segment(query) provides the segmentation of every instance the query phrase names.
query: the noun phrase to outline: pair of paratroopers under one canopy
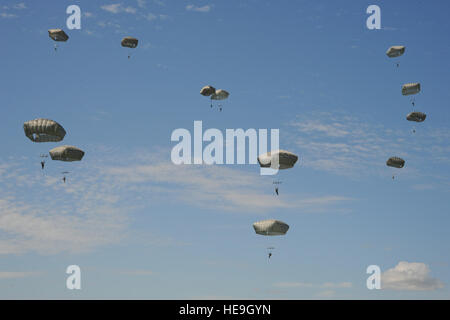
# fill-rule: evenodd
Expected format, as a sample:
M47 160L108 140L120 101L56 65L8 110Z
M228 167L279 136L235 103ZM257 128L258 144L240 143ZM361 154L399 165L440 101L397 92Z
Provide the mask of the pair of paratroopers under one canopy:
M228 98L230 93L225 90L221 89L216 90L214 87L208 85L204 87L200 90L200 94L204 96L210 96L211 102L211 108L213 107L213 103L212 100L224 100ZM219 107L219 111L222 111L222 105L220 104L217 106Z
M25 135L32 141L37 143L48 142L59 142L63 140L66 134L65 129L58 123L52 120L39 118L25 122L23 126ZM49 151L50 156L52 160L57 160L66 162L81 161L85 153L77 147L65 145L54 148ZM44 169L45 164L45 160L41 159L41 168ZM48 157L41 153L41 158ZM63 180L66 181L65 174ZM62 174L68 173L67 171Z

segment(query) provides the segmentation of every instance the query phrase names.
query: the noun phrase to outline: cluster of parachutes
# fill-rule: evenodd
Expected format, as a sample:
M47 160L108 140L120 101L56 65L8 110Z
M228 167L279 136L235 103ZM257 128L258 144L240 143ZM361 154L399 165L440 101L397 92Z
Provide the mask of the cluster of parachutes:
M200 90L200 94L204 96L210 96L211 102L211 109L213 106L213 100L224 100L228 98L229 96L229 92L225 90L221 89L217 89L217 90L213 87L209 85L206 86L205 86ZM220 104L217 106L219 107L219 111L222 111L222 105Z
M408 83L403 85L401 91L402 95L406 96L409 95L414 95L420 92L421 88L420 83ZM400 56L404 54L405 50L405 46L392 46L387 50L386 55L390 58L395 58ZM406 117L407 121L419 122L417 123L423 122L426 118L426 114L418 111L413 111L408 113ZM405 160L399 157L394 157L389 158L386 162L386 165L391 167L398 168L403 168L405 164ZM415 102L413 98L412 105L415 106ZM396 178L393 174L392 179ZM413 133L415 133L415 129L413 129ZM400 65L397 63L397 67Z
M276 150L259 155L257 159L261 168L270 168L276 170L280 170L292 168L298 160L298 156L291 152L284 150ZM285 235L289 229L289 225L281 221L273 219L258 221L253 224L253 228L257 234L265 236L270 236ZM212 100L223 100L228 98L229 94L226 90L220 89L216 90L213 86L207 85L200 89L200 94L204 96L210 96L211 102L211 109L213 106ZM275 247L267 247L269 260L272 255L272 251ZM278 196L279 193L279 187L275 186L275 192ZM222 106L219 104L219 110L222 111ZM274 182L274 184L278 184L281 182Z
M60 124L53 120L48 119L38 118L30 121L26 121L23 125L25 135L33 142L38 143L55 142L59 142L63 140L66 134L65 129ZM85 152L74 146L64 145L53 148L48 152L52 160L64 161L65 162L81 161L85 153ZM42 169L44 170L45 160L41 160ZM44 154L41 154L41 158L48 157ZM65 175L62 181L66 181ZM65 172L62 174L66 174L70 172Z
M48 29L49 37L55 41L56 42L66 42L69 38L69 36L61 29ZM132 49L137 47L138 43L138 39L131 37L127 36L129 37L124 37L121 42L121 46L124 47L132 48ZM57 49L57 44L55 44L55 52ZM128 54L128 60L131 56L131 54Z

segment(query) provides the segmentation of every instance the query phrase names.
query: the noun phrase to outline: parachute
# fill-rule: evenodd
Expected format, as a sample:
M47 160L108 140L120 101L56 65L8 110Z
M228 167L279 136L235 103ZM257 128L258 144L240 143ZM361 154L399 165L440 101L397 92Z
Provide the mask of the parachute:
M68 36L62 29L48 29L49 37L55 41L63 41L63 42L67 41L69 37Z
M138 44L138 39L131 37L126 37L122 39L121 44L123 47L136 48Z
M405 50L405 46L392 46L387 50L386 55L391 58L400 56L404 54Z
M268 219L270 220L264 220L253 223L253 227L256 233L260 235L269 236L285 235L289 229L289 225L281 221L273 219Z
M414 111L414 112L409 113L406 117L406 118L408 121L423 122L426 118L426 114L421 112Z
M85 152L78 148L73 146L69 146L65 145L67 146L61 146L54 148L48 152L50 155L52 160L57 160L69 162L76 161L81 161L85 153Z
M420 92L420 83L407 83L409 84L404 84L402 87L402 95L409 95L416 94Z
M41 119L36 119L25 122L23 126L25 134L31 141L36 142L57 142L62 141L66 133L66 132L62 126L53 120L39 118Z
M122 39L121 44L124 47L132 48L136 48L138 44L138 39L131 37L126 37ZM128 59L130 59L131 55L130 53L128 56Z
M216 92L216 89L214 87L207 85L209 86L205 86L200 90L200 94L204 96L210 96Z
M298 160L298 156L288 151L284 150L276 150L278 151L268 152L259 156L257 160L261 167L267 168L278 169L285 169L292 168ZM277 161L276 157L278 156L279 161L278 168L276 165Z
M227 90L219 89L212 93L211 98L213 100L223 100L228 98L229 94L229 92L225 91Z
M398 168L403 168L406 161L401 158L397 157L392 157L388 159L386 163L387 166Z

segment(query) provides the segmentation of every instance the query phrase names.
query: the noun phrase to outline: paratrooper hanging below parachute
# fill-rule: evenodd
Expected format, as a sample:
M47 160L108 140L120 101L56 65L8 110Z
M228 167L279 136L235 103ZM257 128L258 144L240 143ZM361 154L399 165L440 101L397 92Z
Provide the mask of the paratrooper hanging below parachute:
M405 164L405 160L399 157L392 157L387 160L386 165L391 167L398 168L403 168ZM396 178L395 177L393 174L392 179Z
M61 29L50 29L48 30L49 36L50 38L57 42L66 42L69 38L69 36ZM54 50L57 51L57 44L55 44Z
M130 37L126 37L122 39L121 43L122 47L135 48L138 46L138 41L140 41L136 38ZM131 55L129 52L128 59L130 59Z

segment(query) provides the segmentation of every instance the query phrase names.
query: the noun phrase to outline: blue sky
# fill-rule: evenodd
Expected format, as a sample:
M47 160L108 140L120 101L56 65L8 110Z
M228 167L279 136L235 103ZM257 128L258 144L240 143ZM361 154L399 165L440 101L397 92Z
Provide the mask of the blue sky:
M3 46L0 55L0 129L2 152L0 156L0 298L118 299L449 299L450 201L449 89L450 59L448 1L155 1L4 1L0 4L0 30ZM273 195L272 177L260 176L258 165L175 166L170 159L172 131L180 127L192 131L195 119L203 121L203 129L280 128L280 146L301 156L294 168L280 172L280 197ZM23 135L23 122L37 118L49 118L61 123L68 133L62 144L74 145L87 152L81 163L48 162L43 175L38 156L61 143L34 144ZM251 223L273 217L291 225L286 236L266 238L255 234ZM426 122L414 125L404 119L413 109L409 97L401 96L401 84L420 81L422 87L414 108L427 114ZM222 112L209 108L209 100L198 93L205 84L230 91ZM385 280L383 290L366 289L366 267L373 264L380 266ZM80 265L82 276L82 290L65 289L67 265ZM77 3L82 11L81 30L66 29L66 7ZM373 3L381 6L381 30L366 29L366 8ZM46 30L62 27L71 38L55 50ZM391 60L384 54L391 45L406 45L405 55ZM402 156L407 162L399 171L384 165L390 156ZM139 38L139 46L131 51L120 46L120 40L127 35ZM67 184L62 184L60 171L70 171ZM276 248L269 263L266 254L268 245Z

